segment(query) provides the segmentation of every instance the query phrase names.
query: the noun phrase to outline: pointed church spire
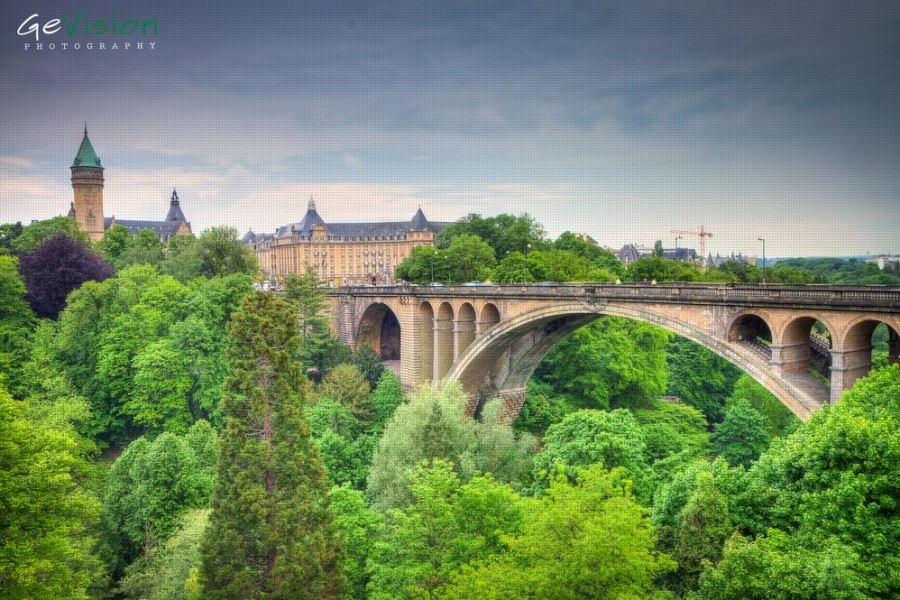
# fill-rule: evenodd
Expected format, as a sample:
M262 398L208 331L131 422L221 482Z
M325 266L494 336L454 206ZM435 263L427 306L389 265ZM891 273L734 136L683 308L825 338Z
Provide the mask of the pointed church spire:
M171 198L171 205L174 206L178 206L179 204L179 199L176 191L173 187L173 190Z
M309 201L308 204L308 211L316 211L316 207L315 202L312 196L311 196Z
M99 158L94 150L87 133L86 123L85 122L84 136L76 156L73 162L73 167L86 167L103 169Z

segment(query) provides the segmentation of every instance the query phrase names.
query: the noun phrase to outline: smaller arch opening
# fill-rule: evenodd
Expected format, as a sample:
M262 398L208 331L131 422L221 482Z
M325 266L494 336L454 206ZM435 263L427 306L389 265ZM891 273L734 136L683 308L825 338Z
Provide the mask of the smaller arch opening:
M850 389L857 379L866 375L874 367L880 367L890 364L900 364L900 336L896 330L885 323L877 320L865 320L853 326L848 332L842 348L842 390Z
M395 313L386 305L382 303L375 303L368 307L364 313L360 323L357 335L357 350L364 344L370 344L386 363L399 361L401 357L401 330L399 321Z
M449 371L454 360L453 339L454 316L452 307L449 303L443 302L438 308L434 321L435 345L435 363L436 369L434 381L440 381Z
M419 307L418 313L419 321L420 360L419 369L420 381L432 381L434 374L434 310L430 303L424 301Z
M488 330L500 322L500 316L499 311L495 305L491 303L487 303L482 308L480 318L480 325L479 330L483 332Z
M813 375L826 384L831 380L831 359L832 337L828 328L823 322L811 317L801 317L791 322L785 329L782 341L782 362L783 370L788 373L804 374L808 373Z
M770 328L764 319L754 314L744 314L733 322L728 333L728 340L743 346L766 361L770 361L772 356L772 344L773 338Z
M474 308L470 303L466 302L461 305L457 314L455 330L456 335L455 358L458 358L469 346L474 341L476 332L476 316Z

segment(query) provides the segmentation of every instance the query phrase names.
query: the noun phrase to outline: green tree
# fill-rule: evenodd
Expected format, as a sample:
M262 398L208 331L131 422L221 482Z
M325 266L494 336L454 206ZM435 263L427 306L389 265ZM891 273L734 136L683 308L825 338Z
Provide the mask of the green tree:
M299 367L292 357L297 356L299 340L296 320L290 305L271 294L253 293L242 301L242 310L232 315L228 352L230 368L221 405L226 427L221 440L217 487L213 493L210 521L203 544L201 578L208 598L335 598L344 594L341 553L327 496L326 474L310 433L310 425L305 416Z
M198 238L203 266L203 274L208 277L222 276L232 274L241 274L255 276L258 270L258 263L253 250L240 239L235 228L223 226L206 229Z
M77 221L63 216L59 216L46 220L34 222L24 227L19 235L10 242L14 251L19 254L30 253L34 251L44 242L59 235L64 235L79 242L86 248L90 248L91 243L87 234L80 227Z
M35 598L88 598L88 587L99 570L98 562L91 552L99 511L98 501L80 485L76 470L80 461L77 437L71 427L46 427L26 417L24 404L11 398L4 388L0 387L0 541L0 597L12 600Z
M370 578L370 572L366 564L376 542L380 537L383 526L383 520L379 513L366 506L363 492L345 486L333 487L329 493L330 502L335 515L335 527L345 548L344 571L348 584L349 597L355 600L363 600L367 598L366 587Z
M661 240L656 240L654 244L653 256L657 258L664 258L664 248Z
M710 423L721 421L724 415L725 403L741 373L738 368L709 350L683 337L677 336L669 342L667 349L668 382L667 394L678 397L689 405L701 410Z
M654 579L676 567L673 559L654 550L653 528L644 509L634 501L628 486L617 471L610 473L598 465L580 473L575 484L566 479L554 480L543 498L522 500L524 518L521 534L503 538L509 550L461 567L452 579L452 583L439 591L436 597L450 599L482 598L487 599L526 598L563 600L581 598L647 598L655 595Z
M463 482L469 481L477 472L491 473L500 481L515 482L530 469L532 456L536 443L533 437L526 434L516 435L511 428L496 422L497 410L489 405L484 408L484 422L479 422L465 415L465 410L468 400L457 382L449 382L437 390L423 385L412 395L408 403L399 405L387 424L374 452L367 488L375 506L382 511L405 506L412 500L407 483L409 474L423 461L442 459L453 463Z
M702 472L697 476L694 490L683 509L679 512L673 534L674 542L672 555L680 567L675 575L678 579L677 592L695 588L700 575L709 564L714 565L721 557L725 540L731 535L733 528L728 515L728 504L726 496L716 488L712 473Z
M212 466L204 463L187 440L170 433L164 433L152 441L142 437L130 444L112 466L109 473L104 504L104 518L113 536L112 544L123 564L132 561L169 538L177 528L179 520L189 510L203 507L208 503L212 485Z
M723 558L714 569L707 569L701 577L699 591L695 597L704 600L860 600L875 597L890 597L868 595L865 582L858 572L859 555L852 548L834 539L828 539L813 548L799 544L797 540L774 528L767 535L752 541L737 534L726 543Z
M354 416L361 421L367 421L371 418L370 391L369 383L357 367L351 364L336 365L326 376L320 388L321 396L332 400L350 409Z
M770 437L781 437L794 430L799 424L799 419L774 395L746 374L742 374L739 379L735 382L732 393L727 401L728 405L746 402L761 414L766 419L766 429Z
M200 546L203 534L208 524L209 509L195 509L183 515L179 522L179 527L172 536L159 546L148 548L147 553L130 565L117 588L125 597L137 600L201 600L202 596L195 587L201 561Z
M127 247L119 254L113 264L117 270L133 264L148 264L156 266L162 264L165 259L164 247L158 236L152 229L140 229L136 235L130 237Z
M642 257L628 265L627 272L630 279L635 282L653 282L662 283L674 281L675 275L677 271L677 263L675 261L654 255L655 256Z
M512 252L522 252L527 244L531 244L533 249L538 250L546 246L549 240L543 227L532 217L526 213L516 216L506 213L486 218L473 213L444 228L437 234L435 242L438 248L448 248L456 236L467 234L478 236L492 248L496 257L501 257Z
M517 503L517 496L510 488L497 483L489 476L478 476L463 486L451 463L435 459L431 464L423 463L410 475L409 488L413 500L404 509L391 509L381 540L375 543L369 563L372 575L368 588L370 599L383 599L432 597L436 589L448 582L452 570L474 559L487 557L505 550L504 536L517 533L521 527L522 515Z
M375 388L385 371L385 367L382 358L370 343L362 343L358 351L354 353L353 363L363 375L368 383L371 389Z
M0 254L4 255L12 253L13 248L12 242L21 235L24 228L20 221L13 224L8 223L0 224Z
M20 374L18 367L26 361L30 351L32 333L36 320L34 314L25 299L26 290L18 271L18 260L11 256L0 256L0 386L5 386L14 393L18 393Z
M447 283L455 283L473 281L483 281L489 279L496 264L494 249L486 242L477 236L470 234L461 234L452 238L446 253L446 259L448 264Z
M165 261L160 266L161 272L172 276L184 284L194 279L207 276L208 271L205 267L203 249L200 240L193 236L175 236L169 240Z
M527 384L528 389L525 401L514 423L514 429L521 431L527 431L541 436L551 425L560 421L565 415L574 410L550 385L531 377Z
M449 273L447 266L446 250L440 250L432 246L421 245L413 248L409 256L403 259L395 271L396 279L418 284L428 284L432 282L445 282Z
M330 336L327 296L324 288L320 287L321 283L313 269L309 266L303 274L290 273L284 281L284 297L294 308L300 335L298 356L304 367L322 367L320 356Z
M760 454L769 446L770 438L766 430L765 421L761 414L745 402L737 402L730 405L726 410L723 422L715 425L711 438L714 452L726 458L732 465L742 465L746 467L759 458Z
M709 437L706 429L707 423L702 413L694 407L684 404L656 400L646 407L634 411L634 415L639 425L647 446L646 455L649 462L652 463L685 451L690 459L707 457L709 453Z
M607 316L578 329L555 346L538 367L536 377L550 383L558 393L570 396L578 405L587 408L605 408L627 406L638 407L646 404L663 393L666 388L667 371L665 349L671 334L654 326L618 317Z
M371 399L372 415L370 427L373 431L380 433L397 408L404 400L401 383L399 377L391 371L385 370L381 376L376 387L373 391Z
M647 486L648 466L645 456L646 446L639 426L630 411L619 409L611 412L592 410L582 410L566 416L561 422L551 426L543 439L543 449L534 459L534 476L538 489L546 488L561 469L573 481L582 468L601 463L607 469L621 467L624 473L633 480L639 497L649 500L649 490Z

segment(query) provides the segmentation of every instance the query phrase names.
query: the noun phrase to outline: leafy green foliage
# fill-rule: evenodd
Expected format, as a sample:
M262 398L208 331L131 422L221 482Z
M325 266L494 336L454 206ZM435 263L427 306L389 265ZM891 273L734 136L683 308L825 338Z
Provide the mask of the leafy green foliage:
M617 471L610 473L598 465L579 473L575 485L567 479L554 480L542 498L521 500L524 517L521 534L500 538L509 547L506 552L492 555L460 568L453 578L452 584L439 591L436 597L450 599L479 598L500 600L508 598L569 599L593 597L614 598L647 598L655 592L654 579L675 567L674 560L654 549L653 530L645 511L631 496L628 485Z
M770 438L765 427L765 421L761 414L745 402L736 402L728 406L723 422L716 425L711 437L714 452L726 458L732 465L741 465L748 467L769 446Z
M417 598L430 595L447 581L453 569L471 560L491 555L506 549L501 537L517 532L521 526L522 514L516 502L517 496L509 487L497 483L489 476L479 476L462 486L452 464L436 459L431 464L423 463L410 475L409 488L412 502L404 508L391 510L386 521L383 536L374 546L369 565L373 575L368 586L370 599Z
M320 388L321 396L332 400L348 408L358 420L367 421L371 416L371 409L369 403L370 386L368 382L362 373L353 364L342 364L337 366L327 374Z
M779 597L895 597L900 593L900 562L895 549L900 546L897 505L900 494L900 481L895 474L900 455L900 367L895 366L874 372L857 383L834 408L823 410L761 456L731 496L733 520L759 537L748 546L742 542L727 550L719 568L700 584L708 598L713 585L738 572L743 573L727 589L738 590L728 597L736 597L745 590L749 597L760 597L760 585L770 582ZM799 565L809 565L788 576L786 571Z
M514 423L514 428L519 431L527 431L541 436L551 425L560 421L567 414L575 410L565 399L555 392L550 385L532 378L527 383L528 390L525 401Z
M694 490L684 507L678 514L673 534L674 542L672 555L678 563L679 591L694 588L699 577L708 564L715 564L721 557L725 540L731 535L733 528L729 518L727 499L725 495L716 488L712 473L702 471L697 477Z
M446 248L451 245L453 239L461 235L467 234L477 236L492 248L496 257L502 257L511 252L521 252L527 244L531 244L534 250L542 249L548 242L545 230L533 217L524 213L518 216L507 214L501 214L490 217L484 217L473 213L442 229L436 237L436 247L441 248Z
M663 459L685 451L690 458L706 458L709 452L709 439L706 429L706 420L700 411L688 405L657 400L646 407L633 412L638 423L646 445L646 456L650 463Z
M219 424L218 405L227 366L224 355L225 324L239 301L250 289L249 278L239 275L194 282L188 287L148 266L134 266L125 269L115 278L99 283L87 283L71 295L68 308L61 314L58 337L51 344L52 361L63 369L78 393L91 400L93 408L91 420L82 427L85 433L110 443L125 445L137 429L184 431L195 419L204 418Z
M666 388L667 371L665 349L671 334L654 326L622 318L606 316L578 329L554 347L539 366L535 376L553 385L557 392L571 397L584 408L637 407L645 405L663 393Z
M746 402L764 417L766 430L771 438L781 437L794 430L799 424L799 419L775 396L746 374L742 374L735 383L731 396L727 401L728 405Z
M0 386L5 386L15 394L19 386L20 373L17 367L25 362L30 352L32 332L36 320L33 312L25 299L26 290L18 271L18 261L14 256L0 256Z
M505 256L497 266L494 275L494 280L500 283L522 283L526 275L529 283L544 281L558 282L589 281L609 282L612 278L607 270L598 267L585 257L570 251L552 248L546 251L534 250L528 252L527 257L521 252L513 252Z
M815 282L837 284L900 284L900 277L885 270L879 270L878 265L853 259L827 258L795 258L780 261L773 270L788 267L799 269L813 277Z
M499 481L516 482L530 467L530 461L536 441L528 434L515 435L511 427L498 424L496 408L490 402L483 412L483 423L465 416L466 398L457 382L449 382L437 391L424 385L414 393L407 404L400 405L387 425L374 453L367 489L376 507L383 511L407 505L412 499L407 485L409 473L424 461L440 459L452 462L463 482L469 481L477 472L492 473Z
M97 242L96 246L106 261L118 271L128 266L136 264L161 265L166 258L164 247L157 234L152 229L141 229L136 235L132 236L127 228L117 225L105 231L103 238Z
M256 598L337 598L345 591L340 548L327 496L326 475L306 418L299 366L293 359L298 353L299 334L291 306L272 294L253 293L242 301L242 310L232 315L228 351L230 366L221 405L226 427L221 439L217 486L214 491L209 526L203 541L201 579L207 598L251 597Z
M534 478L538 489L545 489L561 469L570 480L574 480L581 469L598 463L609 469L621 467L625 475L632 479L639 498L649 499L650 490L647 484L648 466L645 455L646 447L640 428L632 413L622 408L611 412L592 410L582 410L566 416L561 422L551 426L543 439L544 448L534 459Z
M327 300L324 288L320 287L321 282L311 267L307 267L306 271L302 274L291 273L285 278L283 294L285 299L291 304L295 311L300 335L299 353L298 357L302 364L307 368L320 366L316 359L330 335Z
M119 587L119 591L127 598L146 600L201 600L202 596L196 588L196 581L201 561L200 548L202 537L208 523L209 509L195 509L183 515L174 534L162 544L149 548L145 555L130 565Z
M341 486L332 488L328 495L335 515L335 527L345 549L343 568L348 584L349 597L355 600L367 599L366 588L371 574L366 563L383 528L383 520L380 514L366 506L363 492Z
M435 282L452 283L489 280L496 262L494 249L485 241L477 235L466 233L458 233L451 238L446 248L440 249L430 246L421 246L414 248L410 255L397 266L396 275L398 279L420 284L426 284L432 282L432 275Z
M677 335L667 346L667 361L669 373L667 393L702 411L710 423L721 421L724 416L725 403L741 373L737 367L702 346Z
M180 518L191 509L204 507L209 502L214 476L214 463L208 462L214 455L207 446L216 447L215 435L207 424L202 425L198 423L186 439L166 432L152 441L142 437L130 444L112 466L108 479L104 504L104 517L112 535L112 544L125 563L133 561L147 548L152 548L169 538L176 529Z
M370 344L365 343L360 346L358 351L354 353L353 363L363 375L368 383L369 387L374 390L385 371L385 367L382 358Z
M41 423L27 417L24 404L14 399L0 386L0 541L0 597L13 600L33 598L87 598L91 578L97 574L99 564L91 552L99 510L98 501L79 484L78 472L82 458L75 430L66 422Z
M859 556L849 547L834 539L826 539L814 547L805 546L778 530L771 530L768 534L753 541L736 534L725 546L724 557L715 569L708 569L701 578L699 592L696 597L705 600L809 600L832 599L860 600L873 597L866 593L866 585L857 570Z
M371 414L370 429L375 432L381 433L385 425L393 415L396 409L404 400L401 383L399 377L391 371L385 369L372 393L371 402L372 416Z
M77 221L63 216L59 216L49 219L32 223L22 228L21 233L10 242L12 249L19 254L31 253L46 241L54 237L62 235L74 240L87 249L91 246L88 235L80 227Z
M250 247L243 243L239 237L236 229L232 227L222 226L206 229L198 238L203 267L202 274L207 277L213 277L237 274L255 276L258 270L258 263L255 255Z

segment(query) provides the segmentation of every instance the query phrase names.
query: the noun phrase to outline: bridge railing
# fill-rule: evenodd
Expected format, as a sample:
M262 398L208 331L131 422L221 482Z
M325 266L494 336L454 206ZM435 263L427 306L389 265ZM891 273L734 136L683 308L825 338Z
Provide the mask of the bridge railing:
M900 311L900 286L835 286L818 284L808 285L769 285L707 284L664 284L652 285L573 283L540 283L527 285L514 284L442 285L437 286L421 285L366 286L334 288L332 295L379 296L413 295L423 297L469 297L550 298L601 300L643 301L684 303L810 305L846 308L850 307L891 312Z

